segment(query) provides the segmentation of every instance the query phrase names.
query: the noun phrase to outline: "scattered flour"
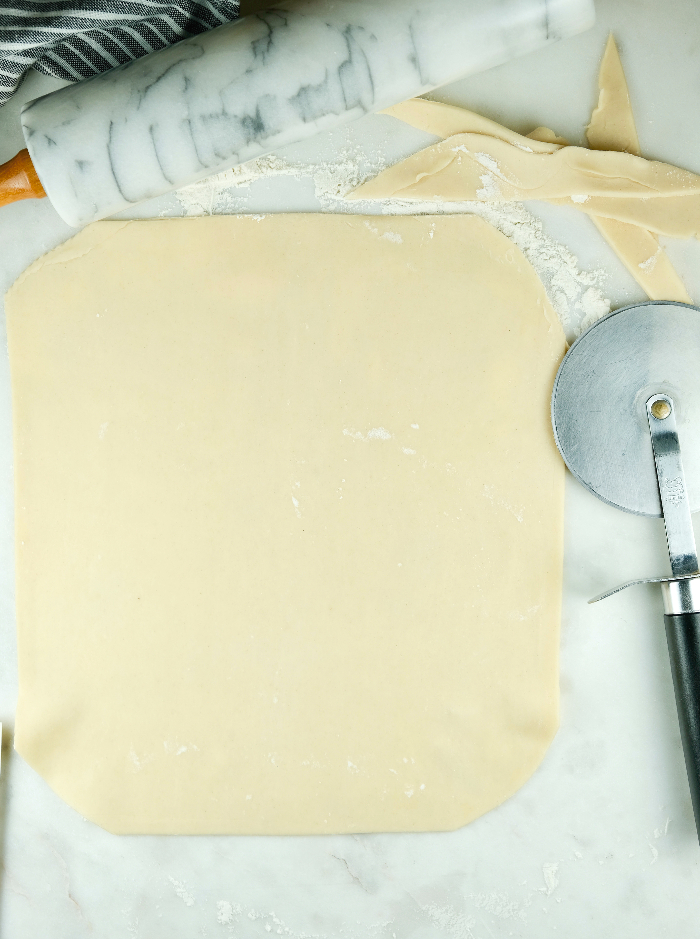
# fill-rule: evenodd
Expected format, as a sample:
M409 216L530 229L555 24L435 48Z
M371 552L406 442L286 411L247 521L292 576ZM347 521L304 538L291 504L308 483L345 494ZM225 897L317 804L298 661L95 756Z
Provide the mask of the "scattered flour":
M360 431L356 431L351 428L347 428L343 429L343 435L348 436L354 439L364 441L375 439L387 440L392 439L392 434L383 427L377 427L369 430L366 436Z
M610 301L603 294L601 288L607 275L604 270L580 271L576 257L570 250L545 233L542 222L533 216L522 203L509 202L497 204L464 203L470 206L469 210L483 217L515 243L536 271L542 281L549 299L564 328L569 334L576 335L610 311Z
M576 309L580 310L582 314L582 318L579 331L582 332L604 315L609 312L610 306L609 300L605 299L601 304L601 291L594 287L589 287L581 296L576 303Z
M504 894L494 892L488 893L471 894L469 898L477 909L481 909L486 911L492 915L502 919L508 919L512 918L525 919L526 915L519 902L513 900Z
M501 175L500 167L497 161L489 154L482 152L477 152L475 155L476 160L483 166L495 173Z
M552 894L557 888L559 884L559 879L557 875L559 870L559 865L556 861L551 863L545 863L542 869L545 886L544 888L540 888L547 896L551 896Z
M195 905L195 899L187 890L183 883L170 876L169 879L175 890L176 895L189 907Z
M476 191L477 198L484 201L492 199L498 199L501 195L500 189L496 180L493 174L490 172L480 176L482 187Z
M321 211L351 214L413 215L470 213L480 215L515 243L535 269L543 283L548 297L570 339L609 311L610 303L601 290L607 274L602 270L582 271L574 254L546 233L542 223L519 202L492 202L486 201L498 193L498 182L490 170L481 177L483 187L479 192L480 202L414 202L395 200L361 202L344 200L344 196L362 182L378 173L386 165L380 154L369 157L358 150L349 149L341 153L337 161L312 164L290 162L278 156L267 155L205 179L179 190L175 194L186 216L247 213L250 186L259 181L275 177L287 177L312 180ZM383 238L397 241L399 237L387 231ZM573 196L574 201L583 201L581 196ZM370 231L375 227L366 222ZM265 216L253 215L257 220Z
M229 925L233 923L234 917L234 906L228 901L222 900L217 902L217 920L220 925ZM236 912L241 912L240 907L239 906Z
M378 439L387 440L392 438L392 434L382 427L377 427L370 430L367 435L367 439Z
M651 273L654 269L658 261L661 248L660 246L655 253L646 260L642 262L638 265L640 269L647 273Z
M450 905L426 904L420 907L422 913L427 917L431 924L439 930L441 934L454 939L476 939L474 929L477 925L476 919Z
M484 495L492 504L500 506L506 509L509 513L513 515L519 523L523 523L524 519L523 513L524 507L517 509L498 496L493 485L484 485L483 490Z
M191 743L187 744L184 744L177 740L166 740L163 744L165 752L172 755L179 756L189 751L198 751L199 747Z
M129 752L129 758L133 766L132 772L137 772L155 759L155 754L153 753L138 754L132 746Z
M245 194L241 192L259 180L277 177L312 178L316 196L323 209L337 211L348 210L344 195L384 168L384 162L377 159L368 164L367 155L348 151L338 161L313 164L292 162L272 154L266 155L196 182L174 192L187 216L198 216L210 214L231 214L240 212L245 203Z

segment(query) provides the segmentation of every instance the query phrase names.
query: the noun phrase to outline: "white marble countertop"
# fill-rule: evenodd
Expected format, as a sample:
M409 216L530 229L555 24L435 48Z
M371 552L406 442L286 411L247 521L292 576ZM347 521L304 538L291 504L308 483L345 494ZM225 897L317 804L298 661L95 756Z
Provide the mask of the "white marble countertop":
M5 725L0 796L0 828L5 866L0 874L0 935L5 939L83 939L178 939L273 936L351 939L480 939L611 936L644 939L693 936L700 920L700 861L679 737L658 590L649 586L627 591L591 608L585 600L604 588L638 575L656 574L667 568L662 524L611 510L568 479L561 673L561 728L540 769L511 801L455 833L316 837L117 837L100 830L62 803L10 748L16 694L11 419L7 357L0 354L0 713ZM521 132L543 123L579 143L596 94L596 73L608 29L613 29L621 47L644 154L700 172L700 57L700 10L694 0L597 0L598 25L586 34L450 86L434 97L473 108ZM0 211L0 294L33 259L72 234L46 201L17 203ZM549 234L571 247L583 268L605 268L610 274L603 288L615 307L644 297L586 219L572 210L540 210ZM398 134L389 118L369 116L341 133L306 143L291 155L311 161L348 146L383 149L392 158L420 146L424 138ZM309 181L274 177L247 190L246 211L317 210ZM0 111L0 163L23 146L17 119L19 103L59 85L32 74L17 99ZM695 242L671 244L670 253L693 295L700 301L700 246ZM166 196L140 214L176 212L180 203Z

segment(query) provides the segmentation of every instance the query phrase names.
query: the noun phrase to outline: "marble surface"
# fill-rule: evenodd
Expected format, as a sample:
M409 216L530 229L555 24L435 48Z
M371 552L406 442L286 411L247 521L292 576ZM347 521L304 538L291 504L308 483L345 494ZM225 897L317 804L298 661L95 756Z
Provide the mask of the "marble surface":
M16 688L13 582L11 420L6 353L0 354L0 715L5 723L0 809L4 861L0 897L0 935L9 939L89 939L177 939L279 936L345 939L542 939L547 936L690 939L700 919L700 853L693 823L675 711L658 590L651 586L631 589L591 608L585 601L609 585L667 569L662 523L616 512L568 480L561 674L561 728L539 771L511 800L467 827L454 833L301 838L221 838L115 837L100 830L64 805L10 748ZM596 72L608 28L619 38L644 153L700 172L699 76L700 10L693 0L678 0L670 7L651 0L597 0L598 23L594 30L443 89L439 98L472 107L522 132L544 123L579 144L596 95ZM0 291L4 290L30 261L72 234L47 202L24 202L0 211ZM585 217L572 210L533 205L551 235L569 246L584 267L607 270L606 289L615 306L644 298ZM395 159L426 142L423 136L400 130L390 118L371 116L289 151L290 159L325 159L353 147ZM317 210L310 182L276 177L246 189L246 211ZM700 245L674 242L668 248L692 295L700 300ZM0 161L12 156L21 142L16 101L0 112ZM163 197L148 210L155 215L184 211L172 197ZM54 85L34 77L23 91L26 100Z
M114 213L182 185L435 88L459 76L474 73L591 26L594 16L592 0L419 0L289 0L270 10L253 14L26 105L22 118L27 145L44 188L63 219L76 227Z

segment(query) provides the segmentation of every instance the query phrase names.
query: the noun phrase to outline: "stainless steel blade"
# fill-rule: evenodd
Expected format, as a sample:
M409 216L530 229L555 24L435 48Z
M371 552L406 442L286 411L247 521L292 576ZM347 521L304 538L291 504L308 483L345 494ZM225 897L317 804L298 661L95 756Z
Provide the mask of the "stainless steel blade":
M611 505L636 514L661 517L662 511L645 403L654 395L667 395L674 401L674 416L682 443L687 495L691 513L700 510L700 309L686 304L653 301L618 310L597 322L573 344L563 361L556 378L552 401L552 419L557 444L571 472L593 493Z

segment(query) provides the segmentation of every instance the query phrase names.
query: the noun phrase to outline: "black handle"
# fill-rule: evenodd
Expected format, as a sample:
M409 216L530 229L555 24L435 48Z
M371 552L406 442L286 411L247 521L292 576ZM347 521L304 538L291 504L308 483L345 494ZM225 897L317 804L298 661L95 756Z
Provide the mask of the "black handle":
M700 840L700 611L672 615L668 614L664 617L681 734L696 826Z

